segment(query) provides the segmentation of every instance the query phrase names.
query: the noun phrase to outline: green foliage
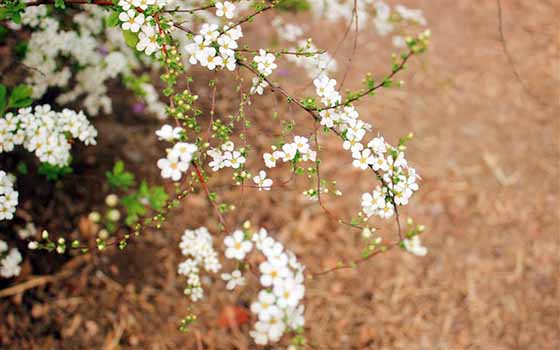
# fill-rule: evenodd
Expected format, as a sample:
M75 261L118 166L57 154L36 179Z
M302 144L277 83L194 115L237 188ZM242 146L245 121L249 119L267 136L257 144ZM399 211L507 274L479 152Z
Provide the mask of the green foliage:
M127 225L131 225L137 222L141 216L146 214L148 208L157 211L162 210L168 198L168 196L163 187L159 186L149 186L146 181L143 181L136 192L122 198L122 204L125 208L127 212L127 216L125 220Z
M54 3L54 7L60 9L64 9L66 8L65 1L63 0L55 0Z
M8 99L8 90L6 86L0 84L0 116L2 116L7 109L12 108L19 108L28 107L32 102L31 96L32 92L32 88L26 85L21 84L17 86L12 90L11 94Z
M110 15L106 17L105 22L106 26L109 27L114 27L118 26L120 22L119 17L119 12L117 11L112 11Z
M123 162L119 160L115 164L112 171L107 171L105 174L108 181L112 188L119 189L128 190L129 187L134 184L135 178L133 174L129 172L125 171Z
M15 54L18 60L22 60L24 59L27 52L28 46L28 42L24 41L20 41L15 44L14 49Z
M139 41L138 35L128 30L123 30L122 32L125 42L129 47L133 48L137 47L136 46Z
M73 172L73 170L69 165L61 166L55 165L48 163L44 162L39 165L38 173L45 176L50 181L57 181L62 177Z
M5 110L7 103L7 89L4 85L0 84L0 116L3 115L3 111Z
M32 95L32 88L27 85L22 84L15 87L12 91L8 104L7 108L22 108L30 106L32 102L31 93Z
M10 20L17 24L21 24L21 15L24 11L26 7L25 3L21 0L3 0L2 3L3 7L0 7L0 20Z
M0 25L0 43L2 43L4 42L8 32L8 29L2 25Z
M310 4L305 0L284 0L279 2L277 6L278 10L293 12L301 12L306 11L310 9Z

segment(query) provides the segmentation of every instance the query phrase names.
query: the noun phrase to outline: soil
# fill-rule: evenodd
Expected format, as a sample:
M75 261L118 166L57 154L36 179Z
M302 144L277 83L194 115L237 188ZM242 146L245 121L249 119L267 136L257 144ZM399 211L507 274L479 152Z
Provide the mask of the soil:
M503 34L514 65L506 58L499 30L496 2L403 1L407 6L424 9L433 34L431 50L422 57L412 59L407 70L399 76L406 83L403 89L384 90L357 105L361 115L391 142L412 131L415 136L406 157L422 176L421 189L401 214L427 226L423 240L430 253L422 258L398 251L387 252L354 269L338 271L307 282L305 335L312 349L560 349L558 282L560 260L558 234L558 121L559 65L558 6L548 2L502 1ZM228 327L220 321L225 310L235 307L246 309L256 294L256 284L250 278L246 289L226 293L221 282L205 288L206 300L193 306L182 292L184 279L175 272L181 256L177 245L184 230L204 225L215 229L218 223L202 191L190 197L168 217L163 229L147 232L122 252L116 248L72 265L74 259L25 250L24 272L17 280L1 281L0 288L15 286L37 276L54 276L50 282L0 300L0 346L9 349L255 349L248 334L251 322ZM122 159L136 174L152 183L161 182L154 163L164 149L153 133L159 123L147 117L131 114L125 102L115 107L115 117L99 117L94 121L100 133L98 146L77 149L74 173L55 186L32 174L20 188L23 202L20 209L32 215L38 227L78 237L80 218L104 202L99 180L116 159ZM361 255L360 234L332 221L317 204L303 199L300 193L309 186L303 179L267 193L228 187L228 176L211 180L221 197L237 204L238 211L225 217L233 228L249 218L254 225L266 227L299 256L308 269L316 271ZM332 136L321 136L324 154L323 177L336 180L345 196L326 199L326 205L340 217L348 218L359 209L359 195L373 187L371 178L351 168L351 160ZM367 71L381 78L390 67L390 39L377 37L370 29L358 35L358 50L352 55L352 35L339 51L340 79L349 64L345 87L357 87ZM297 121L299 130L313 131L307 115L270 96L252 106L249 136L259 149L280 132L269 120L274 111ZM312 33L318 47L333 49L345 30L343 24L317 24ZM307 82L300 69L286 64L280 82L289 91L301 91ZM215 108L218 116L238 110L237 92L219 88ZM177 331L178 322L192 310L200 317L187 334ZM265 16L249 25L246 33L267 46L264 34L256 28L268 20ZM211 88L202 84L194 87L207 111L210 105ZM394 238L395 226L381 226L379 233L386 239ZM195 80L205 81L213 75L194 70ZM274 179L289 176L279 170ZM2 230L9 232L14 228L4 225Z

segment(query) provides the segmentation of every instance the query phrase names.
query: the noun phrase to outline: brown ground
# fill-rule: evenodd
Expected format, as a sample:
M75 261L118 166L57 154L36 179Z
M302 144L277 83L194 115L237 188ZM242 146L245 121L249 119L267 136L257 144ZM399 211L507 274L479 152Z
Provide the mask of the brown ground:
M411 62L409 70L400 76L406 81L405 89L384 91L360 104L360 113L391 141L412 130L416 136L407 156L423 177L421 189L404 214L429 227L424 239L431 252L422 259L395 251L380 256L357 269L328 275L307 283L306 337L314 349L556 349L560 347L558 293L558 105L558 26L552 5L538 2L503 1L504 33L522 82L517 80L503 51L498 30L497 8L495 2L405 2L424 11L433 33L431 52ZM203 195L187 200L161 231L150 233L123 253L107 254L72 277L1 301L0 343L7 349L113 349L124 348L169 349L253 349L246 324L235 330L216 325L223 308L238 303L243 307L254 297L255 289L250 286L237 295L207 288L207 301L195 309L201 318L188 335L176 331L177 321L188 313L189 302L182 294L182 279L175 274L180 255L176 245L183 229L215 224ZM255 224L266 226L301 257L311 271L332 265L336 260L359 256L359 235L331 222L318 207L301 200L298 192L305 188L303 181L289 190L245 196L237 217L229 217L230 224L249 218ZM116 153L153 181L158 181L153 167L142 166L142 161L151 165L159 153L150 123L119 122L117 126L106 119L99 124L101 145L89 155L98 163L83 161L82 173L109 166ZM370 179L350 169L348 156L331 155L323 165L325 177L337 179L347 200L327 200L329 208L346 218L359 208L358 194L371 189ZM387 72L389 57L386 42L364 33L359 38L360 47L345 86L357 86L366 71L378 76ZM329 48L328 38L341 37L341 27L324 27L317 45ZM275 108L287 114L287 108L261 106L255 116L260 128L270 125L265 117ZM299 71L290 68L284 82L293 91L300 85ZM228 103L234 96L218 95L217 113L224 113L237 107ZM101 199L82 190L74 197L99 203ZM324 138L325 152L333 152L338 141ZM124 128L135 131L123 143L118 137ZM337 58L342 65L351 47L350 41ZM295 111L294 117L306 130L305 115ZM49 272L34 254L34 269ZM223 196L238 200L241 196L223 191ZM122 152L129 146L139 149L129 153ZM385 231L383 236L391 238L394 231ZM261 135L256 143L267 141Z

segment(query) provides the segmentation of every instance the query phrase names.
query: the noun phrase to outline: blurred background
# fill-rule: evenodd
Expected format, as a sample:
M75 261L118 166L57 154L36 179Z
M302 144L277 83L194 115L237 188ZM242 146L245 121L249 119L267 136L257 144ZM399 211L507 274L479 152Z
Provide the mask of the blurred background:
M356 105L361 115L392 143L411 131L415 135L406 157L422 176L421 187L402 215L428 227L422 238L430 253L424 258L396 251L386 252L353 270L340 271L307 282L305 335L312 349L558 349L560 345L559 324L558 176L559 4L552 1L501 1L501 36L498 3L494 1L398 1L423 11L433 35L429 52L410 61L409 68L398 76L406 82L402 89L384 90ZM186 335L177 331L178 321L190 311L189 301L182 293L182 281L175 271L181 256L177 244L184 229L215 224L203 192L186 201L169 219L162 230L149 233L122 253L111 251L76 267L58 259L35 256L30 271L40 264L49 283L0 299L0 343L7 349L254 349L248 334L250 323L227 324L223 318L230 312L246 308L257 291L251 287L233 294L218 288L207 287L208 301L196 307L199 320ZM317 205L300 197L307 184L298 182L281 191L245 195L227 188L219 193L239 205L238 216L229 220L240 223L247 219L274 232L312 270L319 270L360 255L360 235L330 220ZM43 223L58 215L73 217L69 222L51 223L53 229L73 230L80 221L78 213L97 200L92 172L102 173L115 157L123 159L141 174L155 182L160 178L154 165L162 149L153 133L159 123L129 115L123 102L116 119L98 118L95 122L100 132L98 148L85 150L76 164L92 171L65 184L67 196L81 203L60 205L45 204ZM336 54L341 76L347 68L345 87L357 87L367 71L380 78L390 69L390 55L394 51L389 38L381 38L369 30L358 33L358 48L353 55L353 40L347 40ZM359 210L359 195L374 188L370 178L351 168L351 159L340 149L338 140L324 137L324 176L337 180L344 197L325 201L329 209L346 218ZM262 130L250 136L265 148L268 136L279 132L267 120L272 111L291 113L302 121L305 115L269 98L253 106L255 122ZM318 47L329 48L344 34L345 24L309 23L310 33ZM289 91L301 91L307 81L299 69L283 61L281 83ZM216 112L223 115L239 108L231 102L237 92L220 91L216 101ZM266 46L266 31L260 29L271 19L264 15L245 29L247 35ZM204 84L194 87L203 104L209 104L210 88ZM201 70L192 75L203 82L213 76ZM306 14L290 15L290 20L307 24ZM382 237L392 238L395 232L389 226L380 230ZM228 179L215 179L213 185L226 184Z

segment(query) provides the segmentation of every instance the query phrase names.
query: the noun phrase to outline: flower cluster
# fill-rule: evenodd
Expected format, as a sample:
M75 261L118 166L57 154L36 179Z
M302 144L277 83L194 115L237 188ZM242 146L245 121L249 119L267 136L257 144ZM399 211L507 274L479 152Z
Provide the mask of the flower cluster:
M212 148L207 151L207 153L212 159L209 164L209 165L213 171L217 171L223 168L230 168L237 169L241 167L245 164L246 160L243 150L236 150L233 141L228 141L223 143L220 148Z
M373 139L361 153L363 155L367 151L369 155L366 161L369 167L379 174L382 174L383 186L379 186L371 193L364 193L362 196L362 204L363 212L368 216L376 215L382 218L388 218L392 216L395 210L394 205L404 205L408 204L410 198L419 188L417 181L419 177L414 168L408 166L403 152L385 142L381 136Z
M194 156L194 155L198 148L195 144L184 142L176 142L171 149L168 149L166 158L159 159L157 163L158 168L160 168L162 177L171 179L174 181L179 181L184 173L187 171ZM176 127L174 128L169 125L165 125L159 130L155 132L161 140L172 142L181 138L185 131L180 127Z
M38 98L44 95L49 87L56 87L64 90L56 99L57 103L64 104L83 98L82 103L89 115L96 115L100 112L108 113L112 112L112 104L107 92L106 82L116 77L127 78L133 76L132 70L144 63L155 67L155 61L150 61L146 56L137 57L132 49L126 44L120 29L106 26L106 20L109 13L96 6L84 6L83 11L72 16L72 23L47 16L48 5L28 6L22 16L22 24L36 29L31 34L23 63L30 68L26 82L33 87L33 97ZM143 25L139 31L136 49L149 55L158 49L157 32L151 21L144 19ZM137 95L144 99L148 107L147 110L162 119L166 116L158 95L152 92L156 91L150 83L142 83L143 93ZM128 2L128 9L133 11L138 8L157 5L154 0L135 1L133 9ZM121 1L120 6L126 7L127 1ZM73 30L62 30L68 25ZM136 24L142 21L135 16ZM72 63L72 67L68 63Z
M15 177L12 175L0 170L0 220L11 220L16 209L18 202L19 193L13 189Z
M189 257L178 265L178 273L187 277L187 285L184 291L185 294L190 296L192 301L197 301L203 297L203 291L199 274L202 267L207 271L215 273L221 269L221 265L219 262L217 253L213 247L213 241L209 232L204 226L195 230L186 230L183 235L179 246L183 255Z
M279 150L273 145L273 153L264 153L263 157L266 167L271 168L276 167L278 159L284 161L282 162L316 161L317 152L311 149L308 138L301 136L294 136L293 142L283 144Z
M250 334L254 339L256 344L263 345L278 341L288 329L297 330L304 325L304 306L299 303L303 300L305 292L303 272L305 268L291 251L285 249L283 245L270 236L266 229L262 228L257 232L251 234L238 230L225 237L224 242L226 249L225 254L227 258L243 261L252 250L254 246L267 259L259 265L260 276L259 281L262 287L255 302L251 303L251 311L258 316L258 320ZM231 275L227 274L223 276L228 282L228 289L232 289L237 285L242 285L246 282L237 269Z
M14 277L19 275L21 271L20 263L22 262L22 257L19 251L15 248L13 248L8 251L8 246L6 242L0 239L0 276L5 278L9 278Z
M186 46L185 49L189 56L189 63L194 64L198 64L211 70L218 68L225 68L231 71L235 70L236 66L235 50L238 46L237 42L243 35L241 27L230 24L223 26L220 30L217 24L204 23L200 30L200 34L193 37L193 41Z
M17 114L7 113L4 118L0 120L0 152L12 150L15 145L22 145L27 150L35 153L39 160L54 165L63 166L69 164L71 144L68 138L76 138L88 145L96 145L97 130L89 122L86 116L81 111L77 113L66 108L61 112L52 111L50 105L44 105L33 108L24 108L19 110Z
M277 64L275 62L275 55L267 52L263 49L259 49L259 54L253 57L253 65L256 69L261 75L260 77L254 77L252 80L252 85L250 89L250 94L254 94L263 95L264 89L270 84L263 78L272 74L273 70L277 68Z

